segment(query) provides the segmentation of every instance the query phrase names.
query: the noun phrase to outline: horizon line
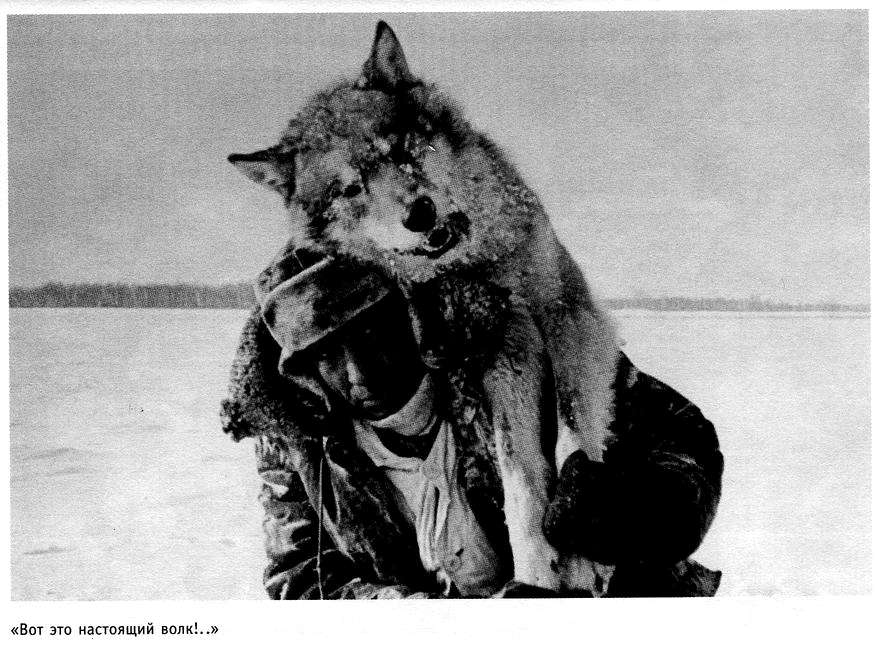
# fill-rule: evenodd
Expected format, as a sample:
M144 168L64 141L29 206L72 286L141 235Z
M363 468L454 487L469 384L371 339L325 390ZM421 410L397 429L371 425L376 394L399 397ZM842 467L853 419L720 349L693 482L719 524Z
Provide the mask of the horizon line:
M158 291L168 287L171 291L182 290L196 290L226 293L252 293L252 284L246 281L219 283L176 282L135 283L118 281L110 282L86 282L66 283L59 281L48 281L36 286L9 286L9 301L26 296L39 297L40 293L49 290L72 294L79 292L82 298L84 290L106 289L111 291L132 289ZM750 306L799 308L808 307L845 307L870 309L871 305L870 301L855 302L824 299L789 301L783 299L755 294L744 296L709 296L667 295L654 296L645 294L628 296L612 296L596 295L601 301L618 302L625 304L662 304L678 301L698 305L707 302L719 302L723 305L743 305ZM127 295L136 298L148 295ZM9 307L18 307L11 303Z

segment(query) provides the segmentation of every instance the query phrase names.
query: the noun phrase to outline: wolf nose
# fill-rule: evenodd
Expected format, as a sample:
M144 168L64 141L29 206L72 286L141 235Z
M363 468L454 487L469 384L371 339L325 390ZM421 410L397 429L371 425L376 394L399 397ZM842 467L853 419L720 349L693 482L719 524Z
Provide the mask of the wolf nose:
M436 220L436 208L432 199L427 196L421 196L414 201L409 210L402 220L402 224L409 230L415 232L425 232L430 230L434 227Z

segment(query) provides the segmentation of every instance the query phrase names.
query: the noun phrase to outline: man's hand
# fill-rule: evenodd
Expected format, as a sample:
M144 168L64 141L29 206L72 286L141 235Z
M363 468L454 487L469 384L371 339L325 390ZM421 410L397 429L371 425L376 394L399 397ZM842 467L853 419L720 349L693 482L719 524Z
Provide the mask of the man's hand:
M590 461L583 451L576 451L567 458L563 465L554 496L548 506L543 521L543 533L551 545L563 554L576 554L604 564L614 564L622 541L622 530L619 526L620 507L624 505L618 477L607 464Z
M683 455L660 451L649 453L645 460L624 461L618 464L591 461L581 452L575 452L564 463L554 496L547 508L543 521L543 532L549 543L563 554L579 555L602 564L637 562L672 564L686 558L698 547L710 519L712 508L712 488L695 461Z

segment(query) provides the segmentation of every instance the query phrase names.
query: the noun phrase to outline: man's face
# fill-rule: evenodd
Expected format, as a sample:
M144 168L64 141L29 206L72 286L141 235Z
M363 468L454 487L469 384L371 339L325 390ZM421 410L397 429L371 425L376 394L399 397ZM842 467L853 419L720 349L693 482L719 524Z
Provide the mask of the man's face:
M326 384L352 408L356 416L370 420L383 418L400 409L415 392L424 373L424 366L421 362L415 340L405 308L394 297L387 297L322 340L315 349L319 374Z

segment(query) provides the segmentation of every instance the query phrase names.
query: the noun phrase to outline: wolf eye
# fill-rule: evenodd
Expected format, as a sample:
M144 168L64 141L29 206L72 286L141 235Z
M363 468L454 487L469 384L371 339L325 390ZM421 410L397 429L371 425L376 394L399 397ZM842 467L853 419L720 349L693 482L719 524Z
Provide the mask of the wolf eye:
M331 201L336 198L342 195L342 188L340 179L335 179L327 185L324 197L327 201Z
M351 198L361 193L362 187L360 183L354 183L350 184L343 189L342 195L347 198Z

